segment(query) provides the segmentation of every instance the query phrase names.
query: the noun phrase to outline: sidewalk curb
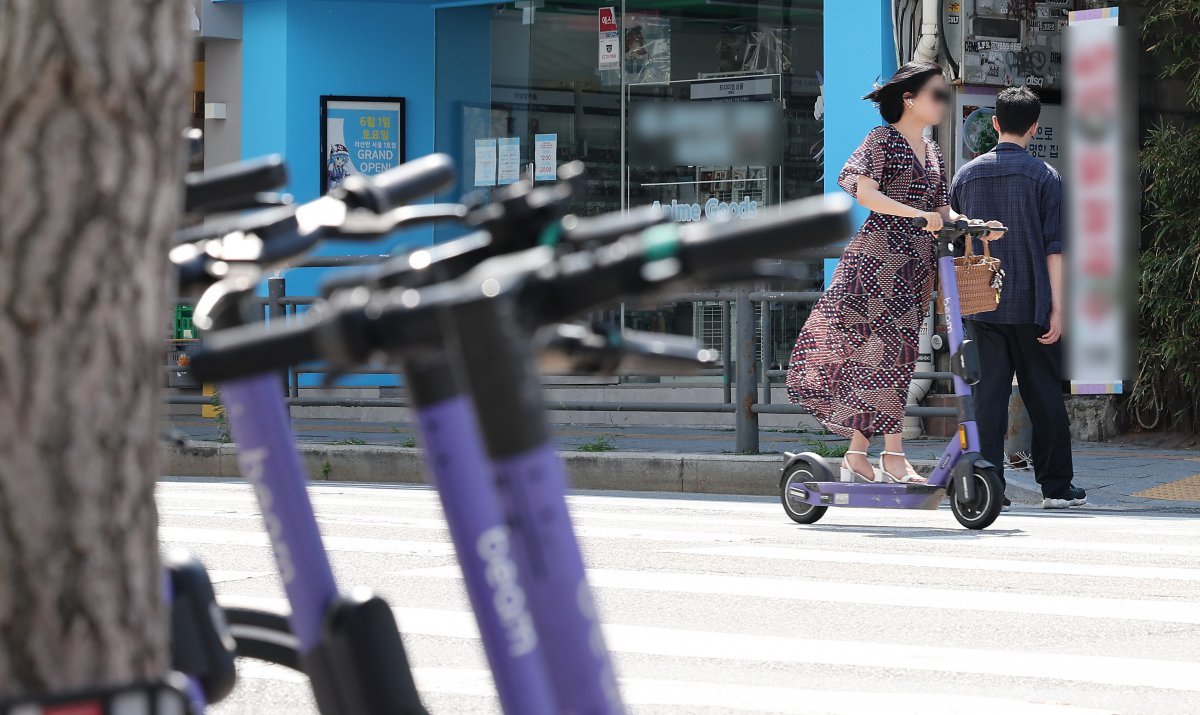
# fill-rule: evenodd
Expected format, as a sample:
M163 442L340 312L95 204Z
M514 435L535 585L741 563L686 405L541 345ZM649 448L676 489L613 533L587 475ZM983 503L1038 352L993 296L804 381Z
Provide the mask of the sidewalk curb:
M684 454L660 452L619 452L597 453L565 451L561 453L567 468L572 488L586 490L654 491L684 493L763 496L777 496L779 476L783 458L782 454L748 455ZM311 480L404 484L426 484L421 449L379 445L329 445L306 443L300 445L301 456ZM235 445L212 442L193 442L187 447L164 445L160 471L168 476L240 478ZM1040 494L1034 502L1021 488L1009 485L1008 496L1016 503L1040 503ZM920 473L929 474L935 461L917 460L914 465ZM836 471L841 460L833 459L829 462Z
M766 496L778 494L777 477L782 455L719 455L640 452L616 452L604 453L562 452L574 489L648 491ZM378 445L357 446L300 444L300 453L307 471L313 481L344 481L370 483L426 484L421 449ZM193 442L187 447L165 446L161 454L161 473L172 476L239 478L235 445L212 442Z

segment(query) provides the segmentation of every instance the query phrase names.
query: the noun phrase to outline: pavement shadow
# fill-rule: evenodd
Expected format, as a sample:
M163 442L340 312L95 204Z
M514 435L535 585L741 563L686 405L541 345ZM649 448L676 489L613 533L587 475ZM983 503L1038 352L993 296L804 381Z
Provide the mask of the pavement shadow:
M849 532L879 539L914 539L975 541L1025 535L1026 531L1022 529L988 529L977 531L968 530L961 527L919 527L852 525L831 525L823 526L811 525L803 528L828 533Z

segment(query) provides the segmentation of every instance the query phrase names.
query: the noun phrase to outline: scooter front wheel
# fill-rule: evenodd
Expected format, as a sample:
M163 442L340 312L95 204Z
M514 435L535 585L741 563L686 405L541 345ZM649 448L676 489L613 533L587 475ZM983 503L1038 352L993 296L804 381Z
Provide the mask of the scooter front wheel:
M1004 487L1000 477L989 471L976 471L973 475L978 495L975 505L967 505L960 502L954 493L953 482L948 495L952 512L959 523L968 529L977 530L985 529L993 523L1002 511L1004 495Z
M801 486L806 482L823 481L808 463L801 461L791 466L781 479L780 487L781 491L781 501L784 509L788 516L794 521L801 524L812 524L822 518L827 511L829 507L810 504L801 500L792 494L792 485Z

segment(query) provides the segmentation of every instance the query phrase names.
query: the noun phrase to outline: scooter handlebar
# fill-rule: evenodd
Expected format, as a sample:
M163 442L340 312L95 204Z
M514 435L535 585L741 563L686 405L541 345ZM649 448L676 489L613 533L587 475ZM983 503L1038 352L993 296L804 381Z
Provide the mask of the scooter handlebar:
M981 224L972 224L966 219L961 218L953 222L946 222L940 232L953 233L956 237L960 235L970 235L975 238L988 233L1006 233L1009 229L1003 226L999 227L992 227ZM929 224L924 217L913 217L912 222L917 229L923 229Z
M352 204L379 213L384 213L426 196L431 195L451 184L456 176L453 161L447 154L435 154L407 162L378 175L367 177L356 175L348 177L338 192Z
M853 204L848 197L833 194L784 203L776 214L747 221L736 220L690 224L680 229L680 257L691 271L701 274L766 258L786 258L847 239L854 233L850 213Z

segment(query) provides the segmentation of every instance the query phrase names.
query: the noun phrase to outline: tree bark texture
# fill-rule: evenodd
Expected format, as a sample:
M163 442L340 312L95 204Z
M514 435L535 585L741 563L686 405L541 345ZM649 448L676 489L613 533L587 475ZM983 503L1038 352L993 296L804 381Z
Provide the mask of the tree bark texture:
M178 215L183 156L180 132L185 127L192 56L187 0L0 0L0 698L162 677L168 666L168 635L162 599L154 495L167 298L166 249Z

